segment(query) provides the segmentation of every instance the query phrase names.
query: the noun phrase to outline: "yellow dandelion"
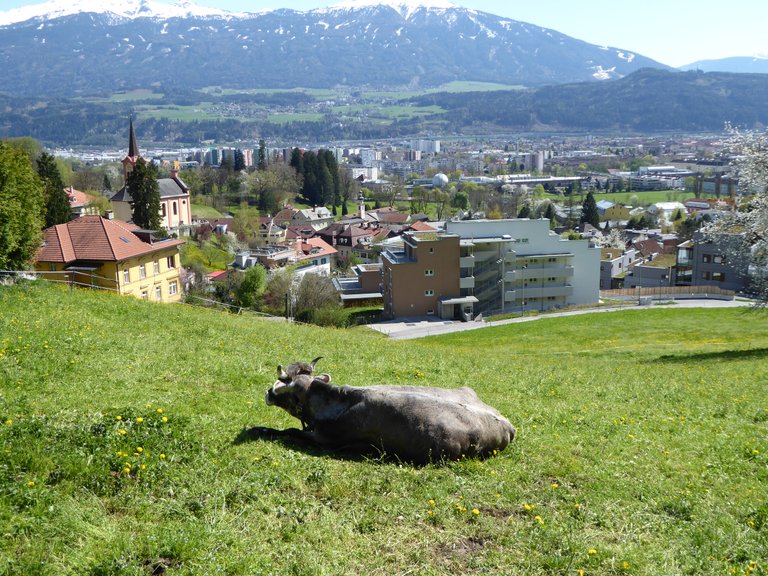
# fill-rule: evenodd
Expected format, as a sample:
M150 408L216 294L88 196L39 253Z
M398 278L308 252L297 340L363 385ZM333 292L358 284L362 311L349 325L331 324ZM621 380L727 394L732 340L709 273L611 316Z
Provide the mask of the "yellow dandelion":
M545 522L541 516L538 515L534 517L534 520L540 524L540 525L544 525Z
M141 417L137 417L136 420L137 423L139 424L143 423L144 419Z
M433 510L428 510L427 513L428 516L433 516L434 514Z
M141 447L137 447L136 450L136 452L141 453L143 452L143 448Z
M597 554L597 550L595 549L589 549L588 552L589 555L595 555Z
M554 490L555 489L559 488L559 484L556 482L555 482L551 484L551 486Z
M162 419L161 419L163 423L164 423L168 422L168 418L165 416L163 416Z
M130 468L126 467L124 468L123 469L123 473L128 474L130 474L131 470Z
M147 467L146 464L143 464L140 466L141 470L146 470Z
M434 499L430 499L428 502L429 506L433 507L437 504L436 503Z
M523 507L525 511L529 511L533 510L535 506L524 502Z
M7 426L11 426L13 424L13 420L9 419L5 421L5 423Z
M163 409L161 408L157 408L156 412L159 414L162 414L163 413Z
M584 570L583 569L579 569L577 572L578 576L584 576L585 574Z
M166 459L166 455L163 453L162 452L159 456L160 459L162 460Z
M629 567L629 562L625 561L624 561L622 565L624 570L627 570Z
M480 515L480 511L478 509L474 508L473 510L472 508L472 514L476 516Z
M117 417L116 415L116 420L118 421L122 421L122 417L123 416L119 415Z
M124 429L119 429L118 432L121 435L126 435L127 433L128 432Z
M28 487L34 487L35 483L34 481L28 481L27 484Z

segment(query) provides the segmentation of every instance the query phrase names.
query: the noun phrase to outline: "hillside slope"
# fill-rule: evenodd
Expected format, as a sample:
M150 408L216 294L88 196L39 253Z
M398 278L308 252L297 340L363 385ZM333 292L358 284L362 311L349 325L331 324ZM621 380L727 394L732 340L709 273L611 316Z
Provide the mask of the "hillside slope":
M0 288L0 548L0 574L330 574L414 573L511 574L683 574L759 573L768 554L768 438L767 434L768 330L764 316L737 311L657 309L542 321L399 344L363 329L344 331L323 329L35 284ZM403 383L448 386L470 385L518 426L519 438L497 458L418 468L378 459L352 459L278 442L238 440L244 427L257 424L281 427L298 424L262 400L274 377L275 363L324 356L319 366L341 384Z

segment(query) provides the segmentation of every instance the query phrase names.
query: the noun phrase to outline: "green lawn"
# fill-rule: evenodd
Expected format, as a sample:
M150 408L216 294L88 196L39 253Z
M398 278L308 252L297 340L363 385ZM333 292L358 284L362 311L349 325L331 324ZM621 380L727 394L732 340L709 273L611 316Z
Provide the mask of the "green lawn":
M398 343L362 327L347 331L294 325L179 305L160 305L107 294L36 285L0 288L0 574L45 575L354 574L635 575L766 574L768 553L768 328L765 314L740 310L656 308L543 320ZM518 426L518 438L496 458L417 467L374 458L349 459L280 442L237 440L243 428L257 424L282 428L298 424L284 412L264 405L264 393L274 380L276 364L323 355L318 367L340 384L470 385Z

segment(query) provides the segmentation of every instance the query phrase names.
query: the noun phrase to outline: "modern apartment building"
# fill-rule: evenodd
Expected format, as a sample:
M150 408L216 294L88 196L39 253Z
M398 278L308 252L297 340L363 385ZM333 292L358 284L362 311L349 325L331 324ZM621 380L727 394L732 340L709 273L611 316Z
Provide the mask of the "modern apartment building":
M422 234L409 232L403 236L403 250L386 249L382 255L383 273L384 315L389 318L408 316L435 315L447 319L468 319L481 314L547 309L569 305L597 303L599 296L600 251L585 240L565 240L549 230L549 220L510 219L504 220L447 221L445 231Z

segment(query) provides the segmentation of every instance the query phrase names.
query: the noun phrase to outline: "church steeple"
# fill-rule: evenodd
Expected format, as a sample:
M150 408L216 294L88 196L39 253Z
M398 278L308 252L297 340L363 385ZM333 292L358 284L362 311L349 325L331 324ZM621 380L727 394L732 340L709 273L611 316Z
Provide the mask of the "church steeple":
M129 128L129 142L128 157L135 158L139 158L139 151L134 128L133 122L131 117Z
M132 170L140 156L139 150L132 118L131 117L129 127L129 139L128 154L122 161L124 169L124 180L127 181L128 175Z

